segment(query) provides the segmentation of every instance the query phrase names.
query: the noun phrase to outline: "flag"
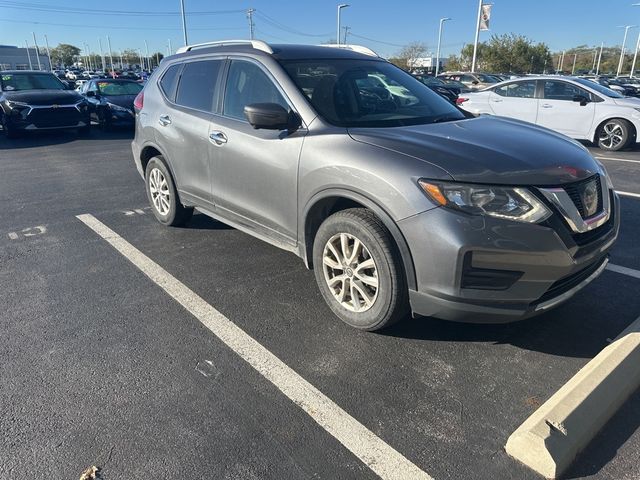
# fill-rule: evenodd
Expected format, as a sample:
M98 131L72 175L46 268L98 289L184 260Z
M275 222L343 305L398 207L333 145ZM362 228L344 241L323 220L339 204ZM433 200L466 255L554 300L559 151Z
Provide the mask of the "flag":
M489 25L491 13L492 4L483 4L481 12L479 31L485 31L489 30Z

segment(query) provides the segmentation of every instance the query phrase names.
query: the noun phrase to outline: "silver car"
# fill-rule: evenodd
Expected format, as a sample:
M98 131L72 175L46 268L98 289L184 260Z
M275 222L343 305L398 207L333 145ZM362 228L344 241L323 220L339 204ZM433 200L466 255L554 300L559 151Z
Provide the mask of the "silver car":
M364 48L266 44L258 41L229 41L186 47L162 62L136 100L136 134L132 146L135 163L146 184L147 195L156 219L167 226L187 223L195 209L301 257L314 272L321 293L336 316L358 329L377 330L413 314L469 322L508 322L542 313L568 299L602 273L619 228L619 202L605 170L579 142L518 120L467 115L408 74ZM402 86L402 96L384 85Z

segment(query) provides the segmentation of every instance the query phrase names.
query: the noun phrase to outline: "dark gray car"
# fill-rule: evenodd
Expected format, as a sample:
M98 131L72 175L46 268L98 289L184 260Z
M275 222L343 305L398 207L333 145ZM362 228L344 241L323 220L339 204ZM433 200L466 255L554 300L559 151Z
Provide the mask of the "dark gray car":
M336 316L354 327L369 330L385 327L410 313L471 322L507 322L542 313L568 299L602 273L619 228L619 202L604 169L579 142L524 122L493 117L471 118L411 76L365 49L269 44L250 41L213 43L188 47L163 61L136 100L136 135L132 145L135 162L146 183L147 194L156 219L167 226L187 223L195 209L301 257L309 268L313 268L321 293Z

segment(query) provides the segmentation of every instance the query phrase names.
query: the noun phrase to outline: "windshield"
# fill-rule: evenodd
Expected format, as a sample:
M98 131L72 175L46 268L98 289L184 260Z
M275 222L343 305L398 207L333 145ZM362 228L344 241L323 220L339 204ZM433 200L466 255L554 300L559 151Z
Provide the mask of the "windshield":
M484 83L499 83L500 81L499 79L490 75L484 74L475 74L480 81Z
M387 62L372 60L334 59L280 61L294 82L321 116L331 124L344 127L392 127L434 123L438 122L465 119L464 115L447 101L409 74Z
M588 79L580 78L573 79L578 83L582 85L586 86L596 91L601 94L611 98L622 98L624 96L604 86L600 85L597 81Z
M137 95L142 89L142 87L140 84L133 82L115 82L111 81L109 82L98 82L98 88L101 94L108 96Z
M38 73L2 73L0 77L0 84L3 91L43 90L45 89L56 90L65 90L65 86L57 77L52 74Z

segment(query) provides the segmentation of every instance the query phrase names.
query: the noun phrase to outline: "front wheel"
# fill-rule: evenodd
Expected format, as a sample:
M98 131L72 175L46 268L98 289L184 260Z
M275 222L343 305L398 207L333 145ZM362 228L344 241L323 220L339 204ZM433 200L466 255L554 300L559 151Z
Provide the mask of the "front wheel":
M633 128L629 122L623 119L612 119L605 122L599 129L597 137L599 147L604 150L611 151L618 151L627 147L633 138Z
M323 297L331 309L342 321L356 328L371 331L378 330L389 326L406 316L409 311L408 292L400 255L389 232L379 218L369 210L357 208L338 212L326 219L320 227L314 240L313 261L316 280Z
M164 163L163 158L159 156L151 159L147 165L145 172L145 180L147 196L151 206L152 211L157 220L161 223L168 226L180 226L185 224L189 221L193 214L193 208L183 206L180 201L172 178L168 169Z

